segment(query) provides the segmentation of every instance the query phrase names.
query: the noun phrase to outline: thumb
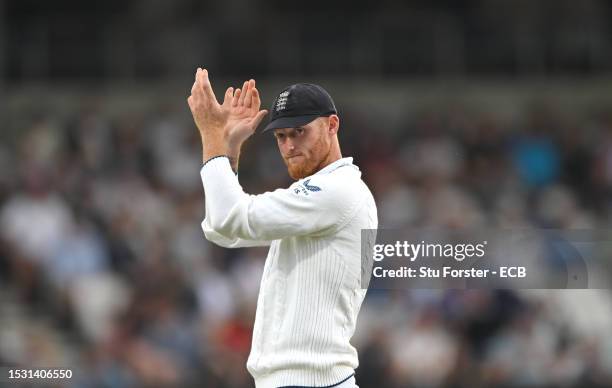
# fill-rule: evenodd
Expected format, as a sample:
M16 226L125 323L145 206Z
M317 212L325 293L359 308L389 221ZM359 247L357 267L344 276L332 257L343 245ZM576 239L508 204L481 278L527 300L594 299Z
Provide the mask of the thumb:
M256 115L251 121L250 123L255 130L259 125L263 119L268 113L268 111L264 109L264 110L259 111Z

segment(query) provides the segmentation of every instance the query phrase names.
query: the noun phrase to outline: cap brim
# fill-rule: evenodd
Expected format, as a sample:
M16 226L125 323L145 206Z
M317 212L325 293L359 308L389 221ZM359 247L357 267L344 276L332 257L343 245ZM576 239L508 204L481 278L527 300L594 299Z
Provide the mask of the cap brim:
M264 132L272 129L287 128L293 128L302 126L306 125L321 116L320 114L313 114L309 115L305 115L292 117L281 117L274 120L267 124L265 128L261 131Z

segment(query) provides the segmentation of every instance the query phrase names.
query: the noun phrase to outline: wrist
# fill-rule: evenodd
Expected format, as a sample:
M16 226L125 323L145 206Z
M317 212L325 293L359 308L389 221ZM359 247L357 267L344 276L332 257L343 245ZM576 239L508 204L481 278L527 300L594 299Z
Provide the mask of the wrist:
M202 138L203 162L205 162L213 157L222 155L229 156L229 150L226 143L221 139L215 136L210 136L205 139L204 136Z
M238 163L241 149L241 144L236 145L236 144L232 145L228 145L228 155L230 162L231 165L234 172L237 172L238 167Z
M232 154L239 155L243 143L242 141L240 142L233 140L227 140L226 142L227 144L228 152Z

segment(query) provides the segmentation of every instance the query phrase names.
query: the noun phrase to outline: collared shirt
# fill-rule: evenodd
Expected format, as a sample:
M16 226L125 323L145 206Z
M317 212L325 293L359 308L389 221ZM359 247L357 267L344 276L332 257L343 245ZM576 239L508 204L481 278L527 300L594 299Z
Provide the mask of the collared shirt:
M366 292L361 286L361 230L377 228L377 212L372 194L361 178L361 173L350 157L337 160L310 176L296 181L289 187L258 195L248 195L243 191L226 158L216 158L206 163L201 172L206 198L206 216L202 224L205 235L211 241L228 248L263 245L270 246L264 269L258 299L251 352L247 364L258 388L275 388L285 386L331 386L349 377L358 365L357 351L349 342L354 332L358 313Z

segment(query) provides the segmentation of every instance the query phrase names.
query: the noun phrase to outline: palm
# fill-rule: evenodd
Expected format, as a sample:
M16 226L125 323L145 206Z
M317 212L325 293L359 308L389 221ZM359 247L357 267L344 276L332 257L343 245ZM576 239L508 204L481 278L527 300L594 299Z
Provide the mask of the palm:
M265 111L260 111L260 107L261 103L258 91L255 86L255 80L245 81L242 89L237 89L232 96L229 88L231 97L226 94L226 99L222 106L227 114L227 120L225 126L225 131L231 144L240 144L250 137L265 114Z
M244 130L245 128L249 128L249 124L259 111L259 107L253 107L248 108L244 106L238 106L234 107L232 105L229 109L228 116L226 124L226 128L230 131Z
M191 91L191 95L187 100L197 127L203 135L210 137L211 133L220 134L232 151L239 150L241 145L255 130L267 112L266 110L259 110L261 103L258 91L254 80L246 81L241 89L235 90L231 87L226 90L223 103L218 103L209 80L207 70L198 69L195 81Z

